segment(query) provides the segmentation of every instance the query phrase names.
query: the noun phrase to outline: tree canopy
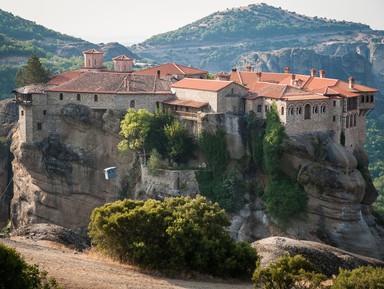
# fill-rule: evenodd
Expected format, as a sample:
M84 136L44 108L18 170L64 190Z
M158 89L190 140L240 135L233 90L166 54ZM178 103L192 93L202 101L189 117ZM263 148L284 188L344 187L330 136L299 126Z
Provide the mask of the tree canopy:
M50 73L48 69L44 68L39 58L34 54L32 54L30 58L28 60L25 66L20 69L16 76L16 82L17 86L21 87L29 84L36 83L46 83L49 79L48 77Z
M118 260L136 264L142 267L155 269L167 272L194 271L226 277L250 277L256 265L256 251L246 243L236 243L224 228L230 224L228 217L223 209L216 204L209 203L204 197L198 196L194 199L188 197L168 198L162 202L150 199L145 202L141 201L125 200L105 205L93 211L89 228L89 234L96 249Z

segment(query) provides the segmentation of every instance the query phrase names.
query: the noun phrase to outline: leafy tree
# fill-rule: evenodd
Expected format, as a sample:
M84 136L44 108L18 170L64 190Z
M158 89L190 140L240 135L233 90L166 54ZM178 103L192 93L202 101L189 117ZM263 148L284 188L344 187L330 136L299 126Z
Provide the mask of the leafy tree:
M317 272L317 271L313 264L300 255L292 257L288 254L286 254L264 268L260 267L260 261L258 261L257 266L252 278L255 283L255 288L273 289L310 288L316 289L317 288L322 288L320 283L326 280L326 276Z
M128 150L142 150L144 154L144 162L146 159L145 151L147 147L146 146L150 129L151 129L151 124L154 116L148 110L144 109L140 109L136 112L134 109L130 108L122 121L120 125L121 129L120 133L125 139L119 143L118 148L120 152L125 152Z
M154 114L154 116L150 125L150 129L147 140L147 150L151 150L154 148L164 157L166 157L168 152L168 141L165 133L164 126L171 124L174 120L169 110L164 111L162 110L157 110Z
M150 155L147 165L149 169L152 173L157 169L159 169L161 166L161 156L157 150L155 149L153 149Z
M347 289L351 288L358 289L369 289L384 288L384 268L375 268L371 266L366 266L351 270L347 270L341 269L337 277L333 281L332 289Z
M93 211L89 228L89 234L96 249L114 258L124 262L132 262L142 267L155 269L166 272L195 271L226 277L238 277L249 276L254 271L257 256L255 250L245 243L236 243L224 228L229 225L229 219L225 212L218 205L207 202L204 197L198 196L194 199L187 197L169 198L161 202L155 200L141 201L125 200L105 205Z
M28 60L26 65L20 69L16 76L16 83L19 87L27 85L33 83L45 83L47 82L49 78L48 77L50 73L49 70L45 69L42 64L39 58L34 54L32 54L30 58Z
M165 125L164 129L168 142L168 154L170 158L174 161L179 162L184 162L193 154L194 148L194 141L188 132L185 124L181 124L178 120L174 120L171 124Z
M47 278L47 272L39 270L37 265L30 265L26 263L19 253L17 253L15 249L7 247L0 243L0 289L45 289L54 288L58 289L61 288L57 283L54 278Z

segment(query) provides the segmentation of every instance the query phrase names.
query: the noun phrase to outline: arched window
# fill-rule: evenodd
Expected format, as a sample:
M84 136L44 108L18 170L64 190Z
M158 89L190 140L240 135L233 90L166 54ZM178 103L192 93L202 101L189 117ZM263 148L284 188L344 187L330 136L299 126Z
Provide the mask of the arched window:
M346 121L346 128L349 128L349 117L347 114Z
M297 109L297 114L300 115L302 114L302 108L300 105Z
M290 107L288 110L288 115L294 115L294 107Z
M63 100L63 93L60 93L59 95L59 99L62 100Z
M260 106L259 104L257 107L257 112L261 112L262 108L261 104Z
M323 104L321 107L321 108L320 112L323 113L327 112L326 111L326 106Z
M77 94L77 101L80 101L81 99L81 95L79 94Z
M94 102L97 102L98 100L98 95L96 93L94 96Z
M284 115L285 108L283 107L281 107L281 115Z
M350 127L353 127L353 117L351 114L350 119Z
M357 116L355 113L354 118L354 126L357 126Z
M310 119L311 117L311 108L310 104L306 104L304 110L304 119Z
M135 106L135 100L131 100L130 103L130 108L134 108Z
M316 105L314 106L313 107L313 114L317 114L318 112L318 106Z

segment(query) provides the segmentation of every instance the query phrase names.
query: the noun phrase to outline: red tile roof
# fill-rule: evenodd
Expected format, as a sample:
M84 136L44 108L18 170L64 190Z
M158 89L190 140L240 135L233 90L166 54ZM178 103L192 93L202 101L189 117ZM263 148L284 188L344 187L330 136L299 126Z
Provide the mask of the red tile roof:
M144 74L157 75L157 71L160 71L160 76L172 75L176 75L191 76L203 74L208 74L208 71L193 68L174 63L167 63L147 69L142 70L133 72L136 74Z
M229 81L212 80L202 79L185 78L175 83L170 87L174 88L191 89L195 90L212 91L216 92L222 90L222 89L235 82Z
M88 50L83 52L83 54L103 54L103 52L101 51L99 51L95 49L90 49Z
M208 105L210 103L206 102L202 102L187 100L171 100L169 101L164 101L163 103L165 104L179 106L190 107L197 108L201 108Z
M131 58L125 55L119 55L119 56L112 58L112 60L125 61L133 61L133 58Z
M55 85L60 85L65 83L77 77L81 74L84 73L84 70L74 70L76 71L71 71L54 75L52 77L48 84Z

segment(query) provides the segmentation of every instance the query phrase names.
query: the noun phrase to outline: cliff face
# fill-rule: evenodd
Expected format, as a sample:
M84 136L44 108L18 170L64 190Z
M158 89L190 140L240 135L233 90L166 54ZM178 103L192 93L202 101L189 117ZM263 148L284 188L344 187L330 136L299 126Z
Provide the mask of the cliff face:
M135 173L136 157L132 154L121 156L117 151L117 144L121 139L118 134L120 120L124 113L120 111L92 111L85 106L75 105L67 105L62 109L60 114L52 117L51 121L59 126L60 135L52 134L46 139L39 143L19 143L18 131L14 134L11 149L15 157L12 163L14 176L14 197L11 204L12 216L11 221L14 229L30 223L53 223L67 228L83 230L88 226L90 214L94 208L124 196L136 182ZM104 176L104 169L115 165L117 169L117 178L106 180Z
M15 130L18 117L18 109L17 105L12 102L9 98L8 100L0 101L0 228L3 228L7 223L10 215L9 208L9 204L12 198L12 178L11 167L12 155L9 151L9 145L11 141L11 133Z

